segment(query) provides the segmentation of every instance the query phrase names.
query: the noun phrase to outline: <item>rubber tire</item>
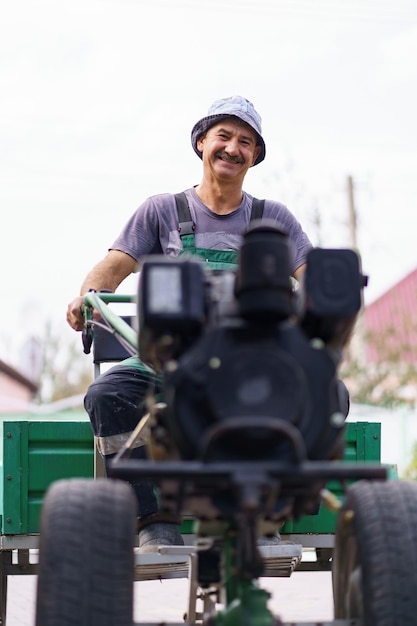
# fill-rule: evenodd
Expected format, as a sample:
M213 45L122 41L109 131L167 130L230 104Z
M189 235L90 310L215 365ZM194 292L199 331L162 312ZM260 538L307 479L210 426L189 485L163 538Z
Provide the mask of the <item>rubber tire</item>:
M8 580L8 576L2 571L0 575L0 625L3 626L6 624L7 606L7 598ZM3 566L1 568L3 571Z
M132 489L125 483L119 480L101 479L71 479L54 482L46 494L41 517L36 615L36 626L133 626L134 539L136 524L136 504Z
M361 618L363 626L415 626L417 613L417 483L402 481L376 482L359 481L348 490L346 499L338 517L333 558L332 575L335 619Z

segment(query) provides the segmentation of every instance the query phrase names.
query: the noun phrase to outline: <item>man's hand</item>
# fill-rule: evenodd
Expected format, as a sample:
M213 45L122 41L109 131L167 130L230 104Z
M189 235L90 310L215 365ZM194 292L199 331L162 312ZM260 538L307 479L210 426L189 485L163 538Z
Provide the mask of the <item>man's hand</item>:
M83 330L84 324L84 318L82 309L83 303L83 297L78 295L72 302L68 304L66 318L68 323L74 330L79 331Z
M98 291L104 290L114 292L120 283L130 274L135 271L138 262L128 254L117 250L110 250L105 258L96 265L89 273L86 277L81 288L81 293L85 293L92 289ZM83 302L83 296L78 296L68 305L66 317L68 323L75 331L82 331L84 326L84 320L82 308ZM96 319L100 319L100 314L95 310L92 316Z

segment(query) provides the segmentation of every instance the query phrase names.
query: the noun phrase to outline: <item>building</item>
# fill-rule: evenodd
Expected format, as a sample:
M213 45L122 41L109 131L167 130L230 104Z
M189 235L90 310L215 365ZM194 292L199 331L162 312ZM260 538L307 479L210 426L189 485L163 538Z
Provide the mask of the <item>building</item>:
M33 401L38 391L39 386L20 372L4 362L0 359L0 413L18 413L27 409Z
M367 348L367 362L376 363L381 357L381 350L377 347L384 348L386 354L396 355L398 361L417 366L417 269L415 269L373 302L365 308L363 319Z

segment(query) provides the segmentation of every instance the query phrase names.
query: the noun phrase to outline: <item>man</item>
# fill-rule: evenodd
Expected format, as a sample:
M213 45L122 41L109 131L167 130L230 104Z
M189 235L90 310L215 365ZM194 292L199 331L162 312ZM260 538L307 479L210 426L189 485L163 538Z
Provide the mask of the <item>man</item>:
M67 321L76 330L82 330L84 321L81 311L82 297L88 290L115 290L126 277L136 270L143 255L162 254L177 256L185 252L200 256L213 267L223 269L231 266L235 263L242 236L249 224L254 206L259 204L243 190L243 182L249 168L263 161L266 150L261 128L261 119L251 102L238 95L213 102L207 115L194 124L191 134L192 148L202 160L203 172L200 184L185 191L179 200L172 194L157 195L147 199L135 212L109 250L107 256L90 271L83 283L80 295L68 305ZM85 403L100 450L107 465L129 437L145 410L144 397L150 385L158 385L158 380L143 366L138 358L133 357L116 366L96 379L87 391ZM173 519L158 511L158 496L153 486L147 483L137 483L132 478L132 485L137 497L139 526L139 546L142 552L153 550L157 544L182 544L178 519ZM296 219L282 204L267 200L263 204L263 216L281 223L285 228L293 245L292 274L298 280L304 270L306 257L312 245ZM146 452L143 441L138 440L132 452L132 457L145 458Z

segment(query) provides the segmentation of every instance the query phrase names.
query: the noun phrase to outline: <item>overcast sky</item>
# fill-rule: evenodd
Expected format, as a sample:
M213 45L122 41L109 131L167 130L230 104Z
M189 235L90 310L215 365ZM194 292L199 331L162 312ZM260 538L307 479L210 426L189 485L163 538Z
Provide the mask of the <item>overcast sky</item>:
M3 297L0 336L0 358L17 363L18 346L29 334L38 334L48 318L62 329L63 340L75 335L65 322L66 304L77 294L85 274L104 254L132 212L149 194L175 192L200 182L201 164L190 145L190 129L215 99L240 94L251 100L263 118L263 133L267 148L267 159L249 172L244 189L257 196L281 200L295 213L316 246L349 247L352 241L348 225L347 176L353 176L358 223L357 236L364 271L371 279L364 296L369 303L417 266L417 5L415 0L271 0L43 0L15 0L3 3L0 19L0 202L3 225L0 252ZM128 280L121 290L129 293L136 286Z

